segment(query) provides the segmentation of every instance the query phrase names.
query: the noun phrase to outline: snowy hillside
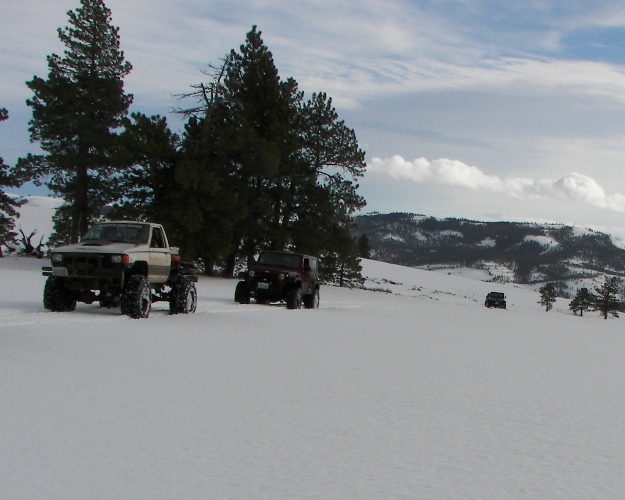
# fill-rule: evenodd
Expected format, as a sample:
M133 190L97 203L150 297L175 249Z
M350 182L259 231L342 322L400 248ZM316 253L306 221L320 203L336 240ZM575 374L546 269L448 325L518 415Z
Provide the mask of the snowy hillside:
M27 235L36 230L39 237L43 236L45 242L49 238L52 232L52 217L56 209L61 205L62 201L57 198L38 196L22 196L12 195L23 203L19 209L20 216L15 222L16 230L22 229Z
M579 318L569 313L566 300L547 313L539 308L537 294L508 284L496 287L508 295L509 310L488 310L482 301L492 284L369 261L363 263L368 286L388 292L322 288L321 309L292 311L280 306L238 305L233 300L235 280L200 278L197 314L168 316L167 305L156 303L148 320L134 320L96 305L79 304L75 313L53 313L42 310L40 260L9 257L0 260L0 443L0 481L3 498L90 499L119 498L182 499L379 498L510 498L622 498L625 494L625 401L621 395L625 382L625 336L621 320L604 320L593 314Z
M586 287L590 289L604 282L606 276L625 277L625 253L622 243L607 234L577 227L553 224L506 222L480 222L454 218L440 219L403 213L382 214L376 213L356 217L357 228L354 232L355 238L366 234L371 256L377 260L418 268L459 275L469 275L476 279L494 282L513 282L531 285L536 290L547 282L555 282L561 296L573 297L579 288Z

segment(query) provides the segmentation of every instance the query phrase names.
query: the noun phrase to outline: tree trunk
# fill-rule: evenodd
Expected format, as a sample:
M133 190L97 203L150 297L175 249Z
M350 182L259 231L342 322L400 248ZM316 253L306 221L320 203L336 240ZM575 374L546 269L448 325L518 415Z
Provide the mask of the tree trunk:
M84 160L87 156L87 148L81 147L79 164L77 165L76 180L76 191L75 189L76 198L74 202L72 222L72 231L71 238L72 243L78 242L81 236L86 232L89 227L89 185L88 168Z
M229 254L227 256L225 260L225 265L223 273L225 277L233 277L236 263L236 249Z

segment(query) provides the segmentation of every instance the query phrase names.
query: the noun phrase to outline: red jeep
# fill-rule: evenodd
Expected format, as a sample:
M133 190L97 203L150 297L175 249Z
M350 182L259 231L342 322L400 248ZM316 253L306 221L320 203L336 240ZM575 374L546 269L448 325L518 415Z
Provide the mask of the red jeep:
M312 256L288 252L264 251L258 257L254 264L250 269L239 274L243 280L238 283L235 290L235 302L248 305L252 297L259 304L285 301L288 309L300 309L303 303L305 308L318 308L320 299L318 275L318 259Z

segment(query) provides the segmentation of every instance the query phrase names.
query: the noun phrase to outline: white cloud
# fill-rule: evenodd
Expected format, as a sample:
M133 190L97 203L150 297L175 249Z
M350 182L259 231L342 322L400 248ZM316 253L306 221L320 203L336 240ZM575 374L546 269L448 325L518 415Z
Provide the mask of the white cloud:
M480 168L468 165L458 160L452 160L443 158L430 161L424 158L419 158L409 161L397 155L387 159L373 158L368 167L368 172L388 175L399 181L407 179L420 183L431 182L436 184L468 188L475 190L481 189L505 194L518 199L548 199L563 198L618 212L625 212L625 195L619 193L609 194L592 178L586 175L574 172L568 173L557 179L542 179L536 180L518 177L502 178L498 176L485 174Z

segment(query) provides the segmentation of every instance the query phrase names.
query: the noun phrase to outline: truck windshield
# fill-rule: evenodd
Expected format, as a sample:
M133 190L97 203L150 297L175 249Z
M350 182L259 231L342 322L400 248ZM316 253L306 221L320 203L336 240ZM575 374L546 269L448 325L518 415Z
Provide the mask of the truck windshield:
M124 242L136 244L144 244L148 242L149 228L149 224L127 224L106 223L96 225L89 229L82 238L82 241L87 240L98 240L112 242Z

